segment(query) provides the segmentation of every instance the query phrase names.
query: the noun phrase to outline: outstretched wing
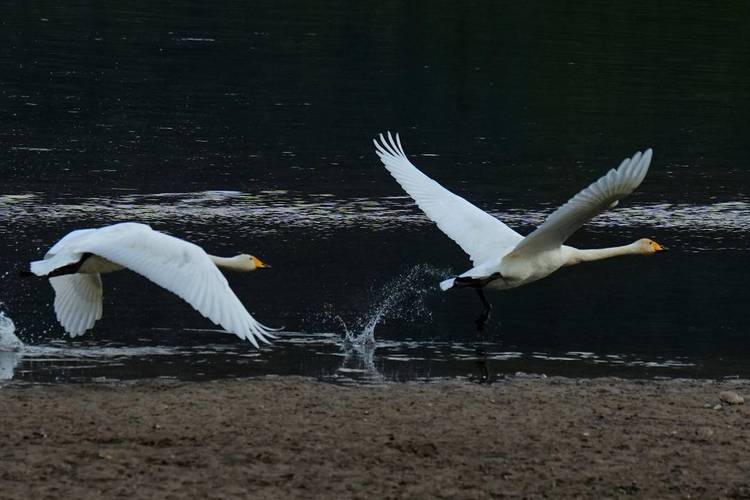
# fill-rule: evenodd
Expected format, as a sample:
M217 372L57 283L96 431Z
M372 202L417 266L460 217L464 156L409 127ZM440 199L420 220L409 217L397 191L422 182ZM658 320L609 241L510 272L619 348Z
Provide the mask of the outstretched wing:
M652 156L652 150L648 149L644 153L638 152L631 158L624 159L619 167L611 170L605 175L585 189L581 191L551 214L539 227L519 243L514 252L538 252L558 248L577 230L585 223L608 208L613 207L622 199L638 187L647 174Z
M226 279L202 248L186 241L152 230L149 226L135 223L122 223L100 229L78 245L80 251L92 253L129 269L139 274L179 296L210 320L242 338L247 339L258 348L257 338L269 344L267 337L273 338L272 329L261 324L250 315L229 286Z
M521 235L494 217L478 208L464 199L452 193L417 169L408 159L401 145L398 134L393 138L389 131L387 140L381 133L380 141L374 140L378 155L386 168L402 187L414 200L422 211L448 236L454 241L468 254L475 265L502 255L514 247L523 239Z
M54 307L58 320L68 334L73 337L81 335L94 326L95 322L102 318L102 284L99 274L70 274L51 278L49 280L55 292Z

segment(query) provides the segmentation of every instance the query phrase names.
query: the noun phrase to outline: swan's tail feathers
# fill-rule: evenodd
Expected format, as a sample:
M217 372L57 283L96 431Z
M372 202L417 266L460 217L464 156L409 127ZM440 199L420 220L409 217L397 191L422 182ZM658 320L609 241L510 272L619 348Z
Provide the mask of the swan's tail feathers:
M469 276L459 276L442 281L439 285L442 291L446 291L453 288L481 288L493 281L497 279L501 279L502 275L499 273L493 273L492 275L485 277L481 277L477 278Z
M30 263L30 273L37 276L45 276L54 269L50 269L49 261L45 260L40 260L36 261ZM24 271L22 275L27 275Z
M442 291L446 291L454 287L455 278L451 278L445 280L441 282L440 283L439 285Z
M34 261L30 263L30 272L37 276L43 277L47 276L50 277L60 275L76 273L82 259L83 254L72 254L58 255L40 260Z

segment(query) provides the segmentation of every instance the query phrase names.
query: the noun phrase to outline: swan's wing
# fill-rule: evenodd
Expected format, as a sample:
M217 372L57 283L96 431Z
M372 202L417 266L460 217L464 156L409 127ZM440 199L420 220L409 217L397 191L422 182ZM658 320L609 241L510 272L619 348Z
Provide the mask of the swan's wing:
M99 274L71 274L50 278L49 280L55 292L54 309L58 320L68 334L73 337L81 335L94 326L95 322L102 317L102 284Z
M608 208L613 207L622 199L638 187L647 174L653 151L649 149L644 153L638 152L631 158L624 159L619 167L611 170L598 180L577 194L571 199L546 218L545 222L519 243L514 252L536 252L558 248L577 230L585 223Z
M380 141L374 140L378 155L386 168L402 187L415 201L421 210L447 235L453 240L468 254L475 265L501 255L518 244L524 237L494 217L478 208L464 199L452 193L417 169L408 159L401 145L398 134L393 138L389 131L387 140L381 133Z
M273 338L272 330L255 320L248 312L231 289L223 275L201 247L186 241L152 230L149 226L135 223L121 223L101 229L86 239L84 251L89 252L130 269L179 296L210 320L242 338L247 339L258 348L257 338L269 344L267 337Z

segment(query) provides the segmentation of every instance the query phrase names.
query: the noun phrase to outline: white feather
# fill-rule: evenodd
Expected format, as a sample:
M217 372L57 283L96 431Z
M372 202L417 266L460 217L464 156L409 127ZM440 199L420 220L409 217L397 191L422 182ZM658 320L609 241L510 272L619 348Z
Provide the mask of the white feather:
M54 307L58 321L72 337L81 335L94 326L95 322L102 317L102 286L100 274L71 274L49 278L55 293Z

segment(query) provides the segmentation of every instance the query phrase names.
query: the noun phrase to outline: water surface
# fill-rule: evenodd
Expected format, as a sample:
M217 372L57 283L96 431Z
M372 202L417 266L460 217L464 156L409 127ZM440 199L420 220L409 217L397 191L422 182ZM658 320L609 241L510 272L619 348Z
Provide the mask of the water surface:
M750 173L748 167L750 53L744 3L671 2L636 6L624 1L532 6L494 2L441 6L408 2L287 4L222 2L113 6L84 1L1 6L3 75L0 79L0 235L0 300L25 348L0 355L3 378L44 382L165 377L196 379L303 373L329 380L390 381L475 375L485 363L495 376L512 373L645 376L747 376L750 363L746 320ZM432 177L525 234L557 206L637 149L655 148L651 172L637 192L575 234L569 243L583 247L618 245L649 236L672 250L651 258L625 258L567 269L528 287L490 295L496 311L486 335L478 337L472 325L480 305L472 292L439 293L435 283L470 266L460 249L427 220L380 165L370 139L386 129L400 132L406 152ZM277 344L260 352L213 327L179 299L130 273L105 276L105 318L83 339L66 339L54 317L51 288L43 282L19 281L15 273L69 231L134 219L199 244L214 254L254 253L274 266L273 271L228 277L233 288L259 321L288 329ZM345 343L346 333L374 338L373 346Z

